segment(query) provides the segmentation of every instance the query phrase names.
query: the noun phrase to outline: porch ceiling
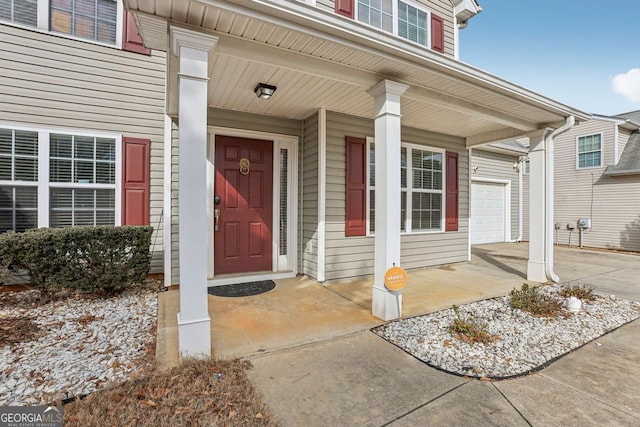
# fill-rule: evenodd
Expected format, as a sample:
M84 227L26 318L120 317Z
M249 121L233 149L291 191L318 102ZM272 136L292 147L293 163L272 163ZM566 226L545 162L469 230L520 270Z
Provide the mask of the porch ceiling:
M136 13L141 34L147 46L167 51L167 23L203 31L218 36L219 41L210 59L210 79L208 101L211 107L298 119L305 118L322 107L331 110L364 117L373 117L373 99L366 93L367 89L385 78L411 86L402 99L403 124L410 126L467 138L468 144L514 137L545 126L553 126L572 113L579 120L588 118L586 114L555 102L447 57L408 43L389 34L294 0L266 1L233 0L229 1L201 0L125 0L125 5ZM169 66L169 114L176 114L177 63L170 55ZM274 96L268 101L257 98L252 90L259 81L279 87Z

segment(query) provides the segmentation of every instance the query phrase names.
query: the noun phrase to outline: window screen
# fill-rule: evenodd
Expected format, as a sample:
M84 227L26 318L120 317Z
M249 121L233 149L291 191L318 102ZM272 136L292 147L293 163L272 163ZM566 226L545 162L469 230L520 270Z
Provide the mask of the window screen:
M102 42L112 44L116 43L117 13L117 5L115 0L51 0L50 5L50 30L56 31L88 39Z
M0 20L4 20L8 21L33 27L37 27L37 0L0 0Z

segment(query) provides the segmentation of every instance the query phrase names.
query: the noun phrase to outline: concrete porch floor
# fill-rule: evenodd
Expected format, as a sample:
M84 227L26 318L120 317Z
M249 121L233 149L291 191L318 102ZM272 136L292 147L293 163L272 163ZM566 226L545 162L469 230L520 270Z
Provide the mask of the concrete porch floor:
M337 337L369 329L384 322L370 315L373 278L322 284L308 278L300 276L292 279L276 280L276 289L260 295L234 298L208 296L211 325L212 353L218 358L247 357L275 350L292 347ZM507 268L499 268L489 263L461 263L419 270L410 271L408 283L403 292L403 318L440 310L451 306L508 294L515 287L519 287L524 280L521 272ZM158 315L157 362L160 367L175 366L179 361L178 351L177 314L179 307L179 291L173 290L159 294Z

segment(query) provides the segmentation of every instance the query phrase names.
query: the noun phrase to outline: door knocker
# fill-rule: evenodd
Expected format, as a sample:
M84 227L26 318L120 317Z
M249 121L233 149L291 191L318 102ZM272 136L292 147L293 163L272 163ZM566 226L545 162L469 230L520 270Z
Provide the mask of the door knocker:
M246 158L242 158L239 162L239 170L242 175L246 175L249 173L250 167L250 161Z

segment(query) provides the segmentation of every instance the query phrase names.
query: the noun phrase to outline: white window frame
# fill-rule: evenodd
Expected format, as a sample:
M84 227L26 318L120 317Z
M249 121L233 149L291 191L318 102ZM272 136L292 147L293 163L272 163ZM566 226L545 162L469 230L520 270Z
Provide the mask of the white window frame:
M445 193L446 189L446 149L412 143L401 142L400 148L406 148L407 152L407 187L404 191L401 187L399 190L406 193L406 202L405 229L400 231L401 235L411 235L436 234L445 233L446 207ZM440 228L437 230L413 230L412 221L412 198L413 190L412 167L412 158L411 151L414 149L425 151L431 151L442 155L442 187L440 190L416 191L420 193L431 193L440 194L442 207L441 211ZM371 144L375 143L374 137L366 137L366 148L367 155L366 170L366 212L367 210L366 224L367 236L374 236L376 232L371 232L371 226L370 191L373 189L370 184L370 157ZM401 207L399 207L398 215L401 215Z
M27 25L10 21L0 21L0 23L29 30L34 30L43 33L50 34L69 39L86 42L98 45L120 49L122 49L122 44L123 22L124 10L122 0L116 0L117 9L116 24L116 40L115 44L106 43L91 39L79 37L71 34L50 30L49 22L50 8L50 0L37 0L37 24L35 28Z
M421 47L431 49L431 11L423 5L411 0L392 0L392 34L404 41L414 44ZM398 25L399 14L398 1L401 1L427 14L427 36L426 45L421 44L400 36L399 33L399 23ZM355 0L355 13L354 11L355 20L362 24L381 31L387 32L387 31L379 27L372 25L360 20L358 15L359 7L359 0Z
M122 213L121 207L122 175L122 135L118 134L74 129L49 127L44 128L33 125L25 125L0 122L0 128L15 130L38 132L38 181L0 181L0 186L38 186L38 200L37 227L49 227L50 207L50 188L103 189L114 189L115 197L114 226L120 226ZM50 163L50 134L59 134L110 139L114 139L116 152L115 165L115 184L58 183L49 181Z
M604 136L602 132L597 132L593 133L587 134L577 136L575 144L576 150L575 165L576 163L576 170L583 170L594 169L603 167L604 163ZM596 166L585 166L581 167L579 162L580 154L593 153L597 151L591 151L583 153L579 153L579 144L580 138L592 137L597 135L601 136L600 137L600 164Z
M523 174L526 175L530 175L530 160L531 159L527 158L523 160Z

